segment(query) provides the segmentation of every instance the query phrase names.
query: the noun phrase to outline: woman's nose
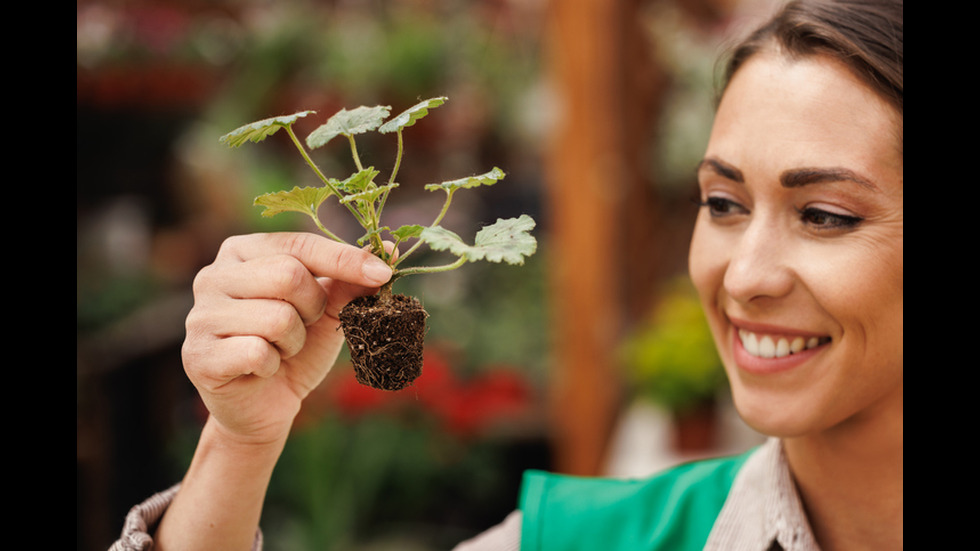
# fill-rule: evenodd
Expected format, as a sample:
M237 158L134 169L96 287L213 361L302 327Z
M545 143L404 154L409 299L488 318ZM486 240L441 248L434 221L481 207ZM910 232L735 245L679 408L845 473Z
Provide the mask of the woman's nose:
M793 284L792 271L789 266L789 260L794 253L784 230L780 230L777 226L764 223L764 220L757 219L752 221L741 235L735 245L730 251L730 256L723 283L726 291L733 299L745 303L762 298L778 298L786 295L791 291Z

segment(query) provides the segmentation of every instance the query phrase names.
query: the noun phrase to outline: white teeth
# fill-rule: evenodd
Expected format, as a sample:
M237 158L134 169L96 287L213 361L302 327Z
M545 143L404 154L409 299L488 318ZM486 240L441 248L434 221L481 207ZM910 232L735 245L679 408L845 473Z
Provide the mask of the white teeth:
M790 346L790 353L797 353L805 349L805 340L801 337L795 337Z
M777 346L775 352L775 357L782 357L790 354L790 345L785 338L778 339Z
M771 358L775 357L776 353L776 346L771 337L765 334L759 341L759 347L758 351L760 356L766 358Z
M744 348L750 355L765 358L780 358L815 347L823 342L819 337L811 337L805 340L798 336L789 340L785 337L775 337L768 335L760 335L744 330L739 330L738 334Z

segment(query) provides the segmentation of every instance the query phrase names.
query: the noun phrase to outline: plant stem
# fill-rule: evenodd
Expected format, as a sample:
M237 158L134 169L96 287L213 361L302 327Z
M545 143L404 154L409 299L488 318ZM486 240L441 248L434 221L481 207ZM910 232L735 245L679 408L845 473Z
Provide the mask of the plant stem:
M453 197L453 191L447 191L447 197L442 208L440 212L434 221L430 225L430 227L438 225L444 217L448 211Z
M331 193L338 197L342 197L339 191L320 170L310 157L293 131L291 125L285 127L287 133L303 158L326 187L330 189ZM349 204L345 204L347 208L359 223L364 223L362 218L355 208ZM333 236L333 234L325 230L319 220L314 216L315 223L329 235ZM333 238L345 243L347 243L334 236Z
M398 260L392 266L396 266L402 262L407 258L417 249L421 246L422 242L423 241L419 240L403 254L399 256Z
M399 170L403 154L403 138L402 129L397 130L397 150L396 159L388 183L389 186L394 184L396 176ZM382 195L377 211L378 217L380 217L386 203L387 198L391 188L389 187Z
M366 214L368 218L366 220L358 216L358 220L364 228L370 232L370 238L373 254L385 260L385 252L383 242L378 232L380 225L380 210L375 208L375 204L373 202L369 204L370 209ZM359 173L364 170L359 156L354 136L351 134L346 134L350 144L352 156ZM386 190L383 196L387 196L388 190ZM351 212L357 212L352 207Z
M382 304L386 304L391 302L393 293L392 292L392 288L394 281L398 278L394 275L390 280L379 289L378 296Z
M317 216L313 213L311 217L318 228L328 237L340 243L349 244L344 240L337 236L323 225Z
M452 201L453 191L447 190L447 197L441 210L437 217L430 225L431 228L439 224L446 214ZM396 266L408 257L421 246L422 242L423 241L419 240L401 256L394 265Z
M340 193L325 176L309 156L306 150L297 138L291 126L285 126L287 133L305 161L317 175L322 182L331 190L331 192L339 197Z
M358 153L355 140L353 135L347 134L348 139L350 144L352 155L354 161L358 171L362 171L363 169Z
M378 231L379 227L379 216L372 201L370 205L371 212L369 213L370 219L370 231L373 253L387 262L385 251L384 244Z
M397 271L397 277L401 277L409 275L439 273L449 271L456 269L464 265L467 261L465 257L459 257L459 259L453 263L439 266L421 267L413 267Z
M392 173L389 179L389 184L394 183L397 174L399 170L403 154L404 147L403 140L403 133L401 128L397 132L397 151L395 163L393 167Z

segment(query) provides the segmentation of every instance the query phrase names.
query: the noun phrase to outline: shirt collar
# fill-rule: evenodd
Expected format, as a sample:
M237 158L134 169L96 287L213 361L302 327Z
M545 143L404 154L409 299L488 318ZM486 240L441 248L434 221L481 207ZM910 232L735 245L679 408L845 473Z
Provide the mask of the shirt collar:
M808 522L779 439L770 437L747 461L737 476L728 497L709 537L706 549L719 550L766 551L772 548L775 540L784 551L819 551Z

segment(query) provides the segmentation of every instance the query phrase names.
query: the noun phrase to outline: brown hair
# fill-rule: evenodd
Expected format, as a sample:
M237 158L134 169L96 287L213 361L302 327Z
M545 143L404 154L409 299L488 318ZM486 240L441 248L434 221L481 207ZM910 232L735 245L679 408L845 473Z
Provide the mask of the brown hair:
M846 64L856 76L896 108L899 116L903 116L903 0L796 0L787 4L769 21L746 38L732 53L724 73L723 90L744 62L758 52L777 44L783 53L793 57L802 57L820 54L828 55Z

